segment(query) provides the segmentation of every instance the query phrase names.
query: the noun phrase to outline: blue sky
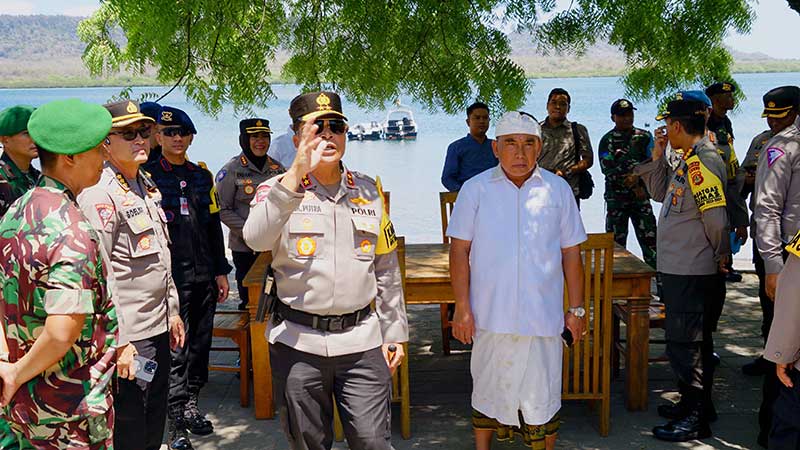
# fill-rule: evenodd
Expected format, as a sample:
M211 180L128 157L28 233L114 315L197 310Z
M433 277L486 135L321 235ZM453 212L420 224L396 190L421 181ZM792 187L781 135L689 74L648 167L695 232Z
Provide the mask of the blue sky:
M749 52L760 52L778 58L795 58L800 59L800 46L784 41L783 45L776 45L769 39L775 37L775 30L785 30L784 33L795 32L800 28L800 16L788 7L786 0L750 0L754 7L758 16L752 27L752 34L743 36L732 34L726 40L728 45L740 51ZM0 5L0 14L60 14L84 16L89 14L99 6L99 0L1 0Z

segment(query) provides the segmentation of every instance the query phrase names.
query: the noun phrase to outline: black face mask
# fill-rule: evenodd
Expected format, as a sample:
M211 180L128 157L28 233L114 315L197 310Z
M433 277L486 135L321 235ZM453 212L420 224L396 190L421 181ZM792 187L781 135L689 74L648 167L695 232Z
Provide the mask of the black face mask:
M268 160L268 156L266 154L263 156L256 156L250 148L249 141L249 135L245 134L241 134L239 138L240 147L241 147L245 155L251 163L255 165L259 170L263 170L264 167Z

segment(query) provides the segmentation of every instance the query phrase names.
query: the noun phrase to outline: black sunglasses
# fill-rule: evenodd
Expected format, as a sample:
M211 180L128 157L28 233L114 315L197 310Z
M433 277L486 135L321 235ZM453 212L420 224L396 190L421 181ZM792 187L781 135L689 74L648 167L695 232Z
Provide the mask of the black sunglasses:
M338 135L345 133L347 127L347 123L341 119L318 119L313 123L318 127L317 134L321 134L327 125L331 132Z
M117 135L121 136L124 140L128 141L132 141L136 139L137 135L141 136L141 138L146 139L150 137L151 131L149 127L142 127L134 130L116 131L110 132L109 134Z
M177 135L184 137L188 136L192 134L190 130L186 128L182 127L172 127L161 130L161 133L165 136L169 137L173 137Z

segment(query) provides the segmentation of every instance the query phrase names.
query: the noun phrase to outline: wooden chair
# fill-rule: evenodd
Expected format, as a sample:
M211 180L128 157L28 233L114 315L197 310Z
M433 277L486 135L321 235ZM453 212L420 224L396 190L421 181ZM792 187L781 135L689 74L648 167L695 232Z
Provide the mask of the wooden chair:
M250 349L249 320L249 313L241 311L218 311L215 315L212 336L217 337L228 338L234 342L236 346L211 347L211 351L239 351L239 367L210 364L208 369L227 372L240 372L240 404L243 408L249 406Z
M410 439L411 434L410 425L410 393L409 370L409 351L408 342L402 344L404 352L404 358L392 378L392 402L400 404L401 435L405 440ZM405 274L406 270L405 255L405 238L398 235L397 255L401 273L403 288L405 288ZM341 442L344 438L343 429L336 404L334 402L334 430L335 440Z
M449 218L452 212L458 193L459 192L440 192L439 195L441 220L442 242L448 244L450 243L450 239L446 234ZM452 324L449 318L449 311L450 305L443 302L440 306L440 315L442 339L442 349L444 355L450 355L450 340Z
M602 436L608 436L610 425L610 382L612 330L612 300L611 295L612 289L614 241L612 233L590 234L587 241L580 245L584 268L584 305L587 311L586 322L587 333L582 340L563 352L562 400L589 400L592 407L595 401L599 402L600 432ZM564 307L568 308L568 299L565 287Z

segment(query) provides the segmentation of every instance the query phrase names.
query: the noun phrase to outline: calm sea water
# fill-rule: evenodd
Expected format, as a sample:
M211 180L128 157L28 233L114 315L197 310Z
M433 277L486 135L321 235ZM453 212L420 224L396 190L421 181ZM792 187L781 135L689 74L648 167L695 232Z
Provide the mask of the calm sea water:
M406 98L401 99L414 110L419 130L418 140L411 142L348 142L345 161L349 167L372 176L380 175L385 189L392 192L392 217L398 234L405 235L409 242L438 242L441 238L438 199L438 192L443 190L440 181L441 170L448 143L467 134L464 114L452 115L428 111ZM569 91L573 99L569 118L587 125L595 149L602 135L613 127L609 111L610 104L623 95L624 89L617 77L601 78L540 79L533 81L533 87L523 109L541 119L545 117L546 96L552 88L561 87ZM243 117L235 117L230 107L214 118L203 115L179 92L174 92L163 102L189 112L199 132L189 150L191 159L205 161L214 172L238 152L238 121ZM776 74L743 74L735 77L748 98L731 114L736 140L735 149L740 161L744 158L751 138L766 128L766 121L760 117L762 94L776 86L798 84L800 73L780 73ZM120 91L116 88L82 88L78 89L26 89L0 90L0 109L17 104L39 105L56 99L77 98L103 104ZM604 232L605 207L603 199L603 176L596 163L590 170L595 180L596 188L593 197L582 204L582 215L587 232ZM290 100L300 91L293 85L277 85L273 87L277 98L260 115L269 119L276 136L284 132L290 123L287 112ZM351 123L385 119L386 111L363 110L345 100L344 109ZM655 128L656 105L650 102L637 105L635 125L651 130ZM735 258L737 267L750 267L751 246L749 242ZM631 228L628 246L634 253L641 254ZM163 92L164 88L134 88L134 96L144 92ZM492 127L488 135L495 135ZM654 203L656 214L659 205Z

